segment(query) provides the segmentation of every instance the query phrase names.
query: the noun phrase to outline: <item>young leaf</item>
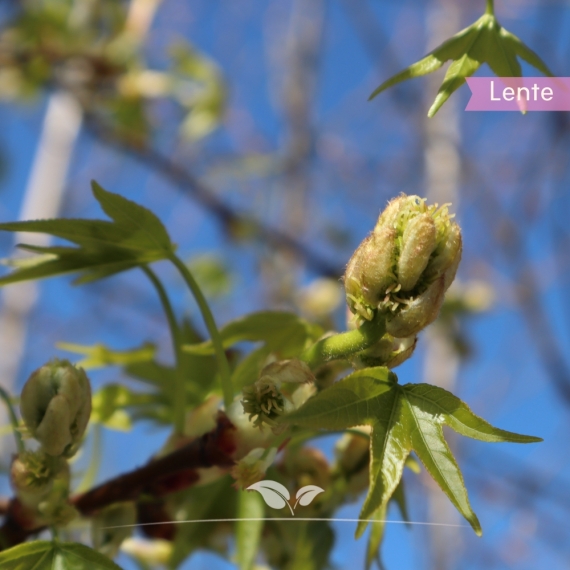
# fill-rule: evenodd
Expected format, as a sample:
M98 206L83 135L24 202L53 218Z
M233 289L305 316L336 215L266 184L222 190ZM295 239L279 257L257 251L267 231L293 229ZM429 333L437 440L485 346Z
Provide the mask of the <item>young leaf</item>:
M308 341L314 341L323 334L323 330L291 313L271 311L262 311L264 312L253 313L229 323L219 330L225 349L243 341L256 342L262 341L273 351L277 351L282 359L298 355L305 347ZM194 354L213 354L214 350L211 340L200 344L184 346L185 351Z
M345 377L306 402L302 407L283 418L286 422L313 429L330 429L337 430L366 424L371 425L377 421L377 415L381 407L380 398L393 387L395 375L384 367L378 367L360 370Z
M157 216L149 210L119 195L106 191L96 182L92 180L92 189L95 197L103 210L129 238L126 242L130 244L135 244L141 249L158 251L162 250L165 256L174 252L174 247L164 226Z
M445 440L442 425L447 425L462 435L489 442L533 443L541 440L535 437L522 435L496 428L474 414L467 405L452 394L440 388L425 384L397 385L394 374L382 367L362 370L348 376L310 399L299 409L285 416L282 421L314 429L322 428L338 430L368 424L372 427L370 439L370 487L360 515L360 519L367 519L380 509L384 508L394 494L401 479L404 466L411 451L415 452L430 474L460 512L470 523L477 534L481 534L480 524L470 505L461 472ZM367 523L359 523L357 530L357 537L363 533Z
M76 543L61 543L57 541L34 541L21 544L0 553L0 569L5 570L22 570L26 569L41 570L121 570L119 566L105 556L82 544Z
M92 346L79 345L72 343L60 342L56 345L59 349L86 356L82 359L74 364L85 369L91 369L112 366L125 366L125 365L153 360L156 352L156 347L150 343L145 343L139 348L127 350L114 350L109 348L102 344L96 344Z
M21 262L15 261L10 264L16 268L12 273L0 278L0 285L76 272L80 273L76 283L83 283L103 278L134 267L166 258L174 252L175 248L160 220L149 210L116 194L105 191L94 181L93 192L103 209L113 220L112 222L100 220L78 219L61 219L14 222L0 224L0 231L44 233L72 242L78 247L55 246L41 247L22 244L21 248L38 254L35 258Z
M447 61L452 60L435 100L428 112L428 116L432 117L455 90L465 83L465 78L471 76L483 63L487 63L493 72L499 77L521 77L522 71L517 56L526 61L545 75L552 76L552 73L539 56L514 35L502 27L493 15L486 13L474 23L445 42L425 57L381 84L370 96L370 100L389 87L408 79L428 74L438 69Z
M371 526L366 552L365 570L370 570L375 560L382 569L382 564L380 556L380 549L385 531L385 523L387 512L387 505L384 505L375 512L371 518L375 521Z

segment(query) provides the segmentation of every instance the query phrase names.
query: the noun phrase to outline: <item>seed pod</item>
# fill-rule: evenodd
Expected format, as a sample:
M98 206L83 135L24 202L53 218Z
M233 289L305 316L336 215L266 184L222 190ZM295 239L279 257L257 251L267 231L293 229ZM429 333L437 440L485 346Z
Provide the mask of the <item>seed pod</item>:
M436 246L436 227L434 221L429 213L423 213L411 219L406 226L402 240L403 243L398 262L398 281L401 285L402 291L409 291L413 289L427 266L431 255Z
M34 371L26 383L22 391L20 407L23 419L31 435L41 443L44 451L49 455L70 457L76 452L90 417L91 409L91 390L89 381L83 369L75 367L66 360L61 361L57 359Z

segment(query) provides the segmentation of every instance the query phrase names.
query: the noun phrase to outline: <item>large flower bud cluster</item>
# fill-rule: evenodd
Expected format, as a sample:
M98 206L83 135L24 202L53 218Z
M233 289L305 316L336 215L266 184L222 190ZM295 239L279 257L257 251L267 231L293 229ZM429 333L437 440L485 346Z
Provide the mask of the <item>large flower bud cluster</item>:
M448 211L448 203L442 206L426 204L424 198L402 195L390 202L380 216L372 233L362 242L349 261L344 278L348 306L353 313L363 320L372 320L378 310L386 316L387 332L397 338L411 337L436 319L445 292L453 280L461 257L462 246L461 231Z

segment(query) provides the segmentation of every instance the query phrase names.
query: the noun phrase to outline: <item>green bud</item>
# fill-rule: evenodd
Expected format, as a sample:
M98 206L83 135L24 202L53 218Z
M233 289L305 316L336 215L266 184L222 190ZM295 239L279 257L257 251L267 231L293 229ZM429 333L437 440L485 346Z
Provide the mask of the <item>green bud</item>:
M54 480L59 474L67 469L67 465L64 459L51 457L40 450L35 452L25 452L14 458L10 470L10 480L15 493L23 504L29 507L37 507L39 503L49 495L52 490Z
M462 242L460 228L452 219L447 206L427 205L420 197L403 195L391 201L380 216L372 234L367 237L357 249L348 263L344 279L348 308L361 319L372 320L378 310L386 316L388 334L398 338L412 337L436 318L443 300L443 295L453 280L461 257Z
M67 361L56 359L35 371L29 378L22 391L20 407L23 419L30 434L42 444L42 448L48 455L71 457L76 452L89 420L91 409L91 390L89 381L83 369L77 368Z

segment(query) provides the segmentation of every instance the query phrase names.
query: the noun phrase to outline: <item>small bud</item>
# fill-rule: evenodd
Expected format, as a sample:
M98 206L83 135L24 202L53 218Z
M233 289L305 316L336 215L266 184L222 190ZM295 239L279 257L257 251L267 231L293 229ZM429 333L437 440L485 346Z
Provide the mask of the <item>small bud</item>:
M269 449L257 448L253 449L233 466L230 472L235 481L234 487L237 489L245 489L251 485L263 479L267 470L274 460L278 449L274 447Z
M253 384L243 388L243 397L242 401L244 412L249 415L250 420L255 417L253 425L259 427L266 423L275 429L279 429L276 420L283 414L294 410L307 399L314 380L314 376L307 365L303 362L296 360L286 360L272 363L262 369L259 379ZM283 386L283 384L303 384L309 386L309 390L300 390L298 385L291 389ZM300 391L304 397L300 398L295 395Z
M77 368L67 361L56 359L35 371L26 382L22 391L20 407L23 419L31 435L41 443L43 448L48 455L70 457L76 452L89 420L91 409L91 390L89 381L83 369Z
M253 384L243 388L243 399L242 401L244 412L249 415L250 420L255 419L253 423L255 427L260 427L265 423L271 426L276 425L276 419L285 412L286 400L280 390L280 383L274 381L270 376L263 376Z
M51 457L40 450L35 452L25 452L14 458L10 471L10 478L12 486L16 494L22 503L30 507L37 507L39 503L49 495L53 487L53 481L59 474L67 469L66 463L64 459Z

